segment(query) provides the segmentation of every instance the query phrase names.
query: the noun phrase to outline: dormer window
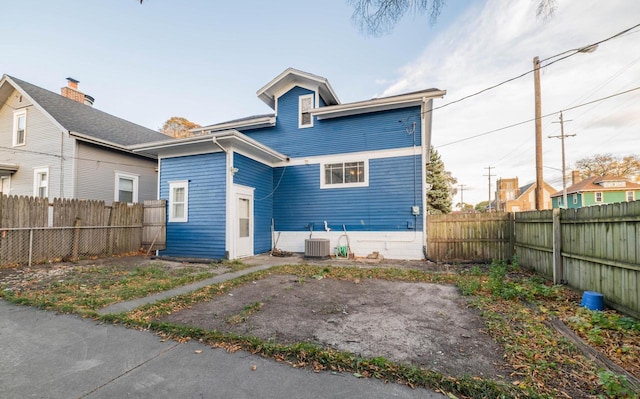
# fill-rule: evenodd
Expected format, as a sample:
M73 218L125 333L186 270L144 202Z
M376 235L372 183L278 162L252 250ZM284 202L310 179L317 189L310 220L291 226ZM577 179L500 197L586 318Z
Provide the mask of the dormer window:
M299 97L299 128L313 127L313 118L311 112L314 106L314 94L307 94Z

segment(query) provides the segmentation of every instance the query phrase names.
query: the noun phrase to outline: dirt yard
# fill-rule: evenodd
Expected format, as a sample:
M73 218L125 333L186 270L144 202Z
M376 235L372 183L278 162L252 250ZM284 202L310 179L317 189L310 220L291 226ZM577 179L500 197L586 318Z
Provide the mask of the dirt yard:
M452 376L468 375L507 379L511 371L503 360L501 348L483 331L483 324L474 310L466 307L465 300L454 287L434 284L393 282L380 280L340 281L324 278L302 278L291 275L277 275L251 282L209 302L167 316L165 320L204 328L255 336L283 343L310 342L368 357L382 356L391 360L427 367ZM87 266L128 268L132 269L152 265L170 269L188 266L218 274L230 271L225 265L191 264L138 257L123 257L17 268L0 268L0 284L8 284L18 290L44 288L50 284L72 278L74 269ZM312 263L329 266L333 264L356 267L398 267L437 271L447 266L431 264L425 262L385 261L351 262L319 261ZM302 257L288 258L256 257L246 261L250 264L288 264L305 262Z
M423 366L454 376L470 375L487 377L508 378L509 370L503 359L500 347L484 332L481 320L465 303L455 287L435 284L394 282L379 280L370 280L351 282L328 279L304 279L291 275L278 275L249 283L219 298L167 316L164 320L182 324L252 336L283 343L310 342L369 357L382 356L391 360Z

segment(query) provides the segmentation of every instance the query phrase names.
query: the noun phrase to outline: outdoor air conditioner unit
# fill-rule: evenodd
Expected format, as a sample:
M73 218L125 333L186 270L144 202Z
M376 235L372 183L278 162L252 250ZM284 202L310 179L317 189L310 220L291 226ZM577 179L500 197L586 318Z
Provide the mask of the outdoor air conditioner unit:
M315 238L305 239L305 257L312 258L328 258L330 254L330 240L328 239Z

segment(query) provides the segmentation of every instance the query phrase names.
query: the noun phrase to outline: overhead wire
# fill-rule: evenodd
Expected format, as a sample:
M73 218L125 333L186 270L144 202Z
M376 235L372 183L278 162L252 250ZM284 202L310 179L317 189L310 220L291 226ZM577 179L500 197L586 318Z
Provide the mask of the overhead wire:
M441 148L450 145L455 144L473 139L491 134L528 123L532 122L536 120L536 118L532 118L530 119L515 123L485 132L470 136L433 147L437 148ZM541 116L540 119L544 119L557 114L562 111L567 111L575 109L592 104L612 98L638 90L640 90L640 86L634 88L617 93L604 97L581 104L552 112Z

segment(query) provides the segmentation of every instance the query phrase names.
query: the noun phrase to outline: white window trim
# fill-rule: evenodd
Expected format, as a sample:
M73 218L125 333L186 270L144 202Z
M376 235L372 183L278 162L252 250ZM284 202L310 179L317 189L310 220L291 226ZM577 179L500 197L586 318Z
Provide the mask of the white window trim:
M635 201L635 191L626 191L625 194L625 198L627 202Z
M14 147L26 145L27 127L27 110L25 109L14 111L13 120L13 130L12 137L13 135L12 143ZM24 143L17 143L17 137L18 119L23 115L25 119L25 125L23 137L24 137Z
M578 204L578 194L574 193L573 196L573 204Z
M114 192L114 201L120 202L119 195L119 181L121 178L131 180L133 181L133 203L138 203L139 179L139 175L132 174L124 172L115 171Z
M188 212L189 205L188 198L188 180L182 180L178 181L168 181L169 187L169 222L188 222ZM176 217L173 210L174 194L174 189L180 187L184 188L184 217Z
M34 170L33 179L33 197L39 197L39 188L40 188L38 176L43 173L46 174L47 179L46 180L46 194L43 198L48 198L49 194L50 178L49 167L39 167L32 169Z
M303 95L299 96L298 109L298 119L299 124L298 127L301 128L308 128L313 127L314 123L314 119L313 115L310 114L310 123L305 125L302 124L302 103L304 99L311 98L311 109L315 108L314 107L315 99L315 95L313 94L306 94L308 95Z
M320 189L352 188L357 187L369 187L369 159L341 159L339 160L334 160L322 162L320 164ZM340 163L344 164L354 162L363 162L364 166L364 182L349 183L333 184L325 184L325 165L330 164L335 164Z
M604 201L604 197L603 192L594 192L594 202L597 203L603 203ZM600 194L600 200L598 200L598 194Z

